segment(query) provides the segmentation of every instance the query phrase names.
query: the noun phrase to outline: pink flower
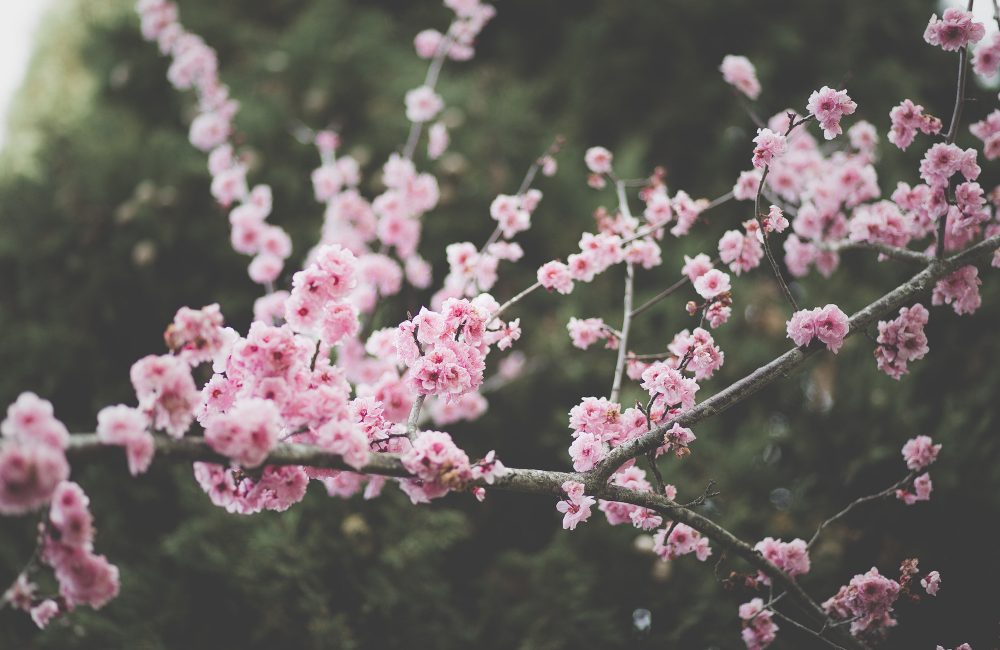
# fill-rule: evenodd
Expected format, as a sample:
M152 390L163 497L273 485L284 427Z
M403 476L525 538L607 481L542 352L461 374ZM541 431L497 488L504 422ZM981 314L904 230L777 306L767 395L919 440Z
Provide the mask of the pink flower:
M983 77L988 78L996 74L1000 66L1000 33L995 33L990 41L982 43L976 50L973 60L973 67L976 73Z
M85 604L95 609L99 609L118 594L120 585L118 568L108 562L105 556L92 554L89 550L76 547L68 550L54 568L60 587L60 593L70 607Z
M754 167L758 169L763 169L785 153L787 145L785 136L774 132L767 128L758 129L757 135L753 141L756 145L753 152L752 161Z
M440 96L429 86L421 86L407 92L405 99L407 119L415 123L421 123L430 121L443 109L444 103Z
M750 601L741 605L738 610L743 627L741 636L748 650L761 650L773 643L776 638L776 633L779 628L773 621L771 611L764 609L764 601L760 598L755 598Z
M698 531L683 523L677 523L671 528L663 528L654 535L654 544L653 551L664 560L671 560L689 554L694 553L699 561L705 561L711 554L711 549L707 538L702 537Z
M229 120L215 112L208 111L200 114L193 120L190 127L189 138L193 146L206 153L227 141L230 129Z
M449 136L447 128L443 122L435 122L428 130L428 157L432 160L438 159L447 150L449 143Z
M277 443L283 427L280 412L273 401L259 398L248 398L236 402L226 413L217 415L210 420L205 428L205 440L212 449L232 459L243 467L250 468L259 466Z
M587 471L593 468L604 458L608 451L606 445L597 437L590 433L579 433L569 448L569 452L573 462L573 466L576 471Z
M848 585L841 587L837 594L823 603L823 608L834 620L843 621L851 620L850 628L851 634L863 638L879 639L891 627L896 625L896 621L891 615L893 605L898 597L901 588L899 583L883 576L874 567L865 574L855 575Z
M716 269L711 269L694 280L694 287L697 293L704 299L712 299L731 290L730 280L728 275Z
M891 126L888 139L903 151L911 144L918 130L926 134L934 134L939 133L942 127L941 120L930 115L924 115L922 105L915 105L910 99L906 99L890 111Z
M134 363L129 374L139 402L139 407L149 418L154 429L162 429L174 438L180 438L186 432L194 418L194 410L201 399L191 374L191 369L187 362L176 356L160 356L150 355Z
M754 66L746 57L737 55L726 55L720 67L724 80L752 100L756 100L761 90Z
M682 274L686 275L693 283L700 277L714 268L710 258L705 253L699 253L693 258L684 255L685 263L681 270Z
M978 268L970 265L961 268L938 282L935 286L932 295L932 305L950 304L957 315L970 314L977 310L981 304L979 287L982 283L978 276Z
M427 499L442 496L450 490L462 487L473 477L471 468L467 454L456 446L449 434L436 431L425 431L416 438L409 450L402 455L401 460L406 469L421 480Z
M7 408L7 416L0 424L0 432L5 437L12 438L23 443L37 443L64 450L69 440L69 434L64 425L55 418L52 404L31 392L24 392Z
M804 540L798 538L790 542L784 542L779 539L768 537L755 544L754 550L791 577L808 573L811 567L807 544ZM770 585L770 579L760 571L757 580L766 585Z
M35 606L31 607L30 614L33 621L40 629L45 629L48 625L60 612L58 604L50 598L44 600Z
M59 533L59 543L68 546L90 548L94 537L94 532L92 516L88 509L89 499L78 484L68 481L64 481L57 486L52 496L52 501L49 513L49 521Z
M0 447L0 514L9 515L17 515L32 511L42 506L50 500L57 486L69 477L69 467L64 452L59 448L35 442L21 443L6 441Z
M759 170L755 169L753 170L741 172L736 183L733 188L733 197L737 200L754 200L760 184L761 174Z
M97 436L100 441L105 444L125 446L130 473L134 476L145 472L152 460L155 449L155 442L148 430L148 420L140 410L123 405L105 407L98 414Z
M414 40L414 46L417 54L420 58L427 59L433 58L440 46L444 36L439 31L431 29L427 29L418 33Z
M729 265L730 270L738 276L758 266L764 255L764 251L760 241L755 236L735 230L730 230L725 233L719 241L718 247L720 260L724 263Z
M771 205L768 214L762 218L763 231L768 233L773 232L781 233L787 228L789 224L788 220L784 216L782 211L777 205Z
M909 361L923 358L929 350L927 338L923 330L928 321L929 314L925 307L918 303L908 308L901 308L898 317L891 321L879 321L878 326L879 334L874 352L878 368L896 380L908 371L907 365Z
M815 117L823 129L825 139L830 140L843 132L839 122L843 116L850 115L855 112L857 105L847 94L846 90L837 91L826 86L810 95L807 105L807 112Z
M611 152L605 148L597 146L589 148L585 154L585 163L589 170L595 174L606 174L612 171L612 161L613 157Z
M932 571L925 577L921 579L920 583L924 588L927 594L934 596L938 593L941 581L940 575L938 571Z
M925 154L920 165L920 174L922 179L933 188L942 188L947 186L951 177L960 171L967 181L975 180L979 175L981 170L976 162L977 154L976 150L971 148L964 151L954 144L936 143Z
M975 21L972 13L955 8L949 8L944 11L941 19L933 14L924 33L924 40L929 44L940 47L946 51L956 51L970 44L975 44L985 36L985 28L983 24Z
M591 508L597 502L594 498L583 494L584 484L573 481L567 481L562 484L562 489L567 495L567 499L559 501L556 506L557 510L564 514L563 523L563 529L574 530L579 523L587 521L591 514Z
M928 501L933 488L932 480L927 472L913 479L913 493L905 489L896 489L896 497L907 505L913 505L918 502L923 501Z
M849 330L849 320L845 313L833 304L811 310L801 310L795 313L787 324L788 337L798 346L808 345L814 337L826 345L828 349L836 354L839 350Z
M941 444L934 444L929 436L918 436L907 441L902 448L902 454L909 470L917 471L921 470L933 463L936 459L941 448Z
M572 316L567 324L567 328L574 346L580 349L585 349L597 342L603 339L608 338L609 332L603 320L598 318L579 319Z

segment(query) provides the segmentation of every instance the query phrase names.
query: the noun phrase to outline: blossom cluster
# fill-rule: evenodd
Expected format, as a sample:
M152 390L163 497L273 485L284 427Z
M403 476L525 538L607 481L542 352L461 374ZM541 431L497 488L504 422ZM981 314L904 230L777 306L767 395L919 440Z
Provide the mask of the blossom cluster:
M748 602L741 604L738 611L742 624L741 636L748 650L761 650L774 642L779 627L774 623L772 612L764 607L765 604L761 598L755 598Z
M904 307L899 310L899 317L890 321L879 321L877 343L874 352L878 369L897 380L908 371L908 362L923 358L929 350L928 341L924 330L929 318L929 311L918 303L910 307Z
M914 473L922 470L935 461L941 448L941 444L934 444L929 436L918 436L907 441L902 450L902 454L908 468ZM904 487L896 489L895 496L909 506L921 501L929 501L933 486L929 473L924 472L912 480L912 489Z
M836 354L841 347L849 331L849 320L845 313L835 305L829 304L824 307L797 311L787 323L787 334L797 346L805 346L810 344L814 338L826 345L828 349Z
M233 145L233 121L240 104L230 97L229 88L219 79L217 52L200 37L186 30L180 22L177 5L169 0L139 0L137 6L144 38L157 43L162 54L172 57L167 76L172 85L179 90L195 89L198 99L198 114L191 123L189 139L196 148L209 154L209 170L213 177L211 193L221 205L227 208L236 203L230 214L232 246L237 252L254 256L248 269L251 280L266 285L277 279L292 248L290 237L281 227L265 223L272 209L271 188L265 184L249 189L246 178L247 166L236 154Z
M38 509L50 501L58 485L68 478L70 469L64 452L69 440L69 434L64 425L55 418L51 403L30 392L24 392L7 408L7 415L0 425L0 515L18 515Z

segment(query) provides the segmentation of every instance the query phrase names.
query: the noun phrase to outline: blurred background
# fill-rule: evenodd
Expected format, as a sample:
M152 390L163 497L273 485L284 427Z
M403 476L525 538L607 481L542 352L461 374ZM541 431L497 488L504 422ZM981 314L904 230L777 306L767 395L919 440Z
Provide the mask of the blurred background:
M290 512L241 517L211 506L186 467L155 463L148 474L131 480L123 463L73 468L91 498L99 531L96 548L122 568L122 594L99 613L84 608L40 634L24 614L0 610L0 646L7 648L480 648L485 649L742 648L736 610L751 594L724 590L708 563L659 561L635 529L608 527L600 513L573 533L562 531L554 499L492 492L482 506L460 494L415 508L395 489L373 502L331 499L318 485ZM758 109L767 116L790 106L803 111L809 92L825 84L847 89L884 140L890 108L907 96L940 117L951 115L956 57L922 42L935 1L790 3L779 0L581 0L571 3L502 0L470 63L448 63L440 83L452 132L451 152L435 163L420 160L441 182L442 204L427 217L422 250L443 278L446 243L484 240L492 228L488 203L498 192L513 192L530 163L559 133L567 138L558 175L535 183L546 194L522 242L527 260L505 268L493 293L504 300L532 282L538 264L571 252L599 205L613 206L613 194L586 188L582 151L596 143L614 150L621 175L640 177L662 164L670 188L710 199L726 192L748 163L754 129L717 70L725 53L746 54L756 65L764 90ZM127 369L139 356L163 351L162 332L178 307L221 303L228 323L245 332L258 289L245 275L246 259L230 250L225 212L211 201L205 158L186 141L194 99L170 88L156 46L142 41L131 0L52 0L39 26L23 81L9 105L0 180L0 405L29 389L51 400L72 431L92 431L99 407L134 400ZM924 433L943 443L931 501L910 508L894 501L869 504L826 532L801 583L820 600L872 565L894 577L903 558L919 557L923 570L939 569L944 581L938 597L896 607L900 624L886 648L997 647L1000 567L994 534L999 509L1000 288L987 268L981 310L972 317L934 308L928 330L932 353L898 383L876 371L870 341L853 337L838 356L819 354L802 371L697 427L693 456L662 465L684 500L696 497L713 478L722 492L704 510L745 539L808 537L819 522L858 496L884 489L905 474L899 449L907 438ZM254 160L250 178L274 186L274 220L292 233L299 259L318 237L322 211L308 182L316 151L292 137L298 124L337 129L369 178L406 136L401 96L422 81L425 65L411 51L417 30L445 27L451 13L437 2L377 0L180 0L181 20L219 51L221 75L243 106L235 122ZM613 351L572 349L564 326L571 314L620 321L621 268L565 297L534 294L519 310L525 335L516 346L538 362L534 372L489 397L491 409L480 421L448 428L471 455L495 449L508 466L568 469L567 411L583 396L606 394L614 363ZM717 333L727 364L702 390L712 393L786 349L786 308L764 269L735 280L734 319ZM812 276L793 285L804 305L839 303L849 314L906 278L909 268L849 252L832 280ZM638 275L638 301L673 281L686 253L712 252L721 233L752 216L747 203L728 203L688 237L665 245L663 267ZM636 350L657 351L687 322L683 292L635 321ZM32 551L33 518L4 518L0 538L0 585L9 584ZM916 181L921 143L906 152L881 146L880 183L888 195L898 180ZM996 106L996 89L972 86L963 124L982 118ZM379 314L392 325L428 297L410 293ZM5 29L27 44L32 11L16 21L5 2ZM774 648L808 648L814 643L785 624ZM16 89L22 73L11 63L0 82ZM996 164L984 164L983 187L998 183ZM958 144L974 145L964 125ZM747 568L727 560L720 571Z

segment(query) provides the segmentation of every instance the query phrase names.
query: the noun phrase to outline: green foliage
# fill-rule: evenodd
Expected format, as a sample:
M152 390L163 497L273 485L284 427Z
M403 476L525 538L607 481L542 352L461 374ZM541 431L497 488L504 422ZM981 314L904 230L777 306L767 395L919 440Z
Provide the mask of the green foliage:
M211 507L186 468L161 466L133 481L122 465L73 470L94 501L99 549L122 567L123 595L100 612L82 611L40 635L23 616L0 611L3 648L468 648L739 648L736 608L748 595L723 591L711 567L688 558L665 566L635 544L636 530L606 527L599 515L572 534L560 530L553 500L492 492L483 506L462 495L415 509L394 489L375 502L330 500L317 486L290 512L242 518ZM452 150L432 168L441 180L442 206L427 217L423 249L441 276L446 242L485 239L490 229L486 207L495 193L513 191L527 166L559 133L568 137L557 177L537 183L546 195L523 242L526 263L505 269L494 295L504 298L533 282L536 265L571 252L593 209L613 198L586 188L581 153L593 143L611 147L623 174L638 177L663 164L671 187L709 198L724 193L748 162L752 127L716 71L724 53L743 53L756 62L764 88L762 114L804 104L809 91L822 85L846 85L864 117L886 132L888 109L906 96L945 116L953 100L954 58L923 44L920 35L935 3L846 1L837 3L643 1L550 3L504 0L470 64L447 64L441 84L453 137ZM168 87L164 60L140 38L129 0L64 0L48 23L11 123L11 145L0 164L0 405L29 388L50 399L72 430L90 430L101 405L133 401L127 370L138 357L163 350L160 334L179 306L221 302L229 323L245 331L256 289L245 276L246 259L229 250L225 213L211 202L204 157L186 142L193 101ZM870 342L856 336L838 356L821 355L799 373L698 427L694 455L662 464L683 499L696 497L713 478L722 492L705 510L744 538L805 536L849 500L890 485L903 471L898 449L906 438L923 432L945 443L930 504L873 504L828 531L803 584L821 597L873 564L891 574L902 558L916 556L945 577L940 597L901 608L893 647L993 643L1000 564L978 522L991 522L1000 508L996 397L1000 389L996 272L985 271L984 308L972 318L934 309L929 329L932 353L898 384L875 371ZM377 191L377 165L406 138L401 96L424 76L410 44L417 30L445 24L448 12L436 3L332 0L181 1L182 21L219 50L222 75L243 105L236 123L254 158L250 179L274 186L275 220L291 232L299 261L317 237L321 214L307 179L316 154L292 137L298 125L335 127L365 167L366 191ZM517 345L538 363L533 373L493 396L485 419L451 429L471 453L495 448L508 465L566 468L566 412L584 395L606 394L614 361L612 351L571 349L564 327L570 314L619 320L621 272L612 272L567 297L533 294L520 310L526 337ZM786 307L764 271L736 280L735 318L717 334L727 365L703 390L714 391L785 350ZM803 303L859 308L904 278L907 268L851 253L835 278L794 283ZM732 203L710 214L707 226L664 249L664 267L638 276L638 301L673 281L685 255L712 249L720 234L750 216L747 204ZM681 294L636 320L637 352L662 351L674 332L688 325ZM0 547L0 583L7 584L31 551L32 520L5 520ZM919 146L903 153L886 148L880 171L883 189L916 177ZM427 298L411 291L379 315L390 326ZM978 120L992 108L992 91L978 91L965 119ZM632 610L652 610L651 635L635 637ZM810 641L785 628L775 648L807 648ZM718 571L746 568L727 559ZM997 181L987 164L985 187Z

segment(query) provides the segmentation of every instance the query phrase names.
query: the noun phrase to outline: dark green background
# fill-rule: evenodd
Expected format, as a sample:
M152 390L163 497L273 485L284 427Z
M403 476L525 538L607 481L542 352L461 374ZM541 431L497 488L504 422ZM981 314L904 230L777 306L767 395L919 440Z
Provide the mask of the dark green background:
M741 648L736 609L750 594L725 592L707 566L689 557L665 566L635 546L636 530L606 526L600 514L573 534L561 530L553 499L492 492L483 506L460 494L414 509L394 488L376 502L329 499L318 485L291 512L242 518L211 507L186 468L158 465L133 481L122 464L73 470L92 498L99 531L96 548L122 567L122 596L98 613L83 609L41 634L22 613L0 612L0 646L52 648ZM443 276L443 246L454 240L482 241L492 229L486 206L497 192L513 192L529 163L559 133L568 138L557 177L537 182L546 195L523 242L527 262L504 270L494 293L504 299L531 282L538 263L571 253L594 208L613 198L586 188L582 152L595 143L612 148L621 174L638 177L663 164L671 187L709 198L723 194L749 162L753 128L716 70L725 53L744 53L756 63L764 89L760 112L803 107L811 89L844 85L885 139L889 109L907 96L945 118L951 112L957 56L923 44L921 34L936 5L928 0L811 2L662 0L547 2L502 0L472 63L447 64L440 86L454 124L451 154L430 166L441 182L442 205L427 217L423 250ZM229 250L225 213L212 203L204 157L186 142L193 100L167 85L165 60L139 36L137 21L125 0L62 0L46 23L28 78L14 109L0 187L0 405L29 388L50 399L71 430L93 430L96 411L106 403L133 402L127 369L139 356L162 350L161 332L178 307L220 301L230 324L245 331L257 289L245 276L246 259ZM722 492L706 511L744 538L808 536L818 522L856 497L888 486L904 473L899 448L911 435L928 434L946 445L933 475L933 500L910 508L894 501L869 505L829 531L813 554L813 570L801 582L820 599L873 564L892 576L906 556L943 573L941 595L917 605L901 604L888 647L924 648L970 641L977 650L997 646L1000 568L994 536L998 507L998 289L988 268L982 310L970 318L934 308L928 329L932 352L899 384L876 371L869 341L857 336L836 356L821 354L803 371L700 426L692 457L662 464L683 498L694 498L714 478ZM412 54L411 39L420 28L445 26L449 13L436 2L317 0L181 0L182 21L219 50L222 76L243 105L236 124L258 161L250 176L275 188L275 221L293 233L298 261L317 236L322 214L307 181L316 153L290 135L300 120L314 128L333 125L370 173L406 138L401 96L421 81L425 64ZM508 465L567 469L567 411L583 397L607 392L614 353L571 349L564 325L571 314L619 320L621 268L566 297L534 295L519 310L525 334L517 346L538 361L538 371L490 398L491 410L480 422L449 427L472 454L495 448ZM734 318L717 334L727 365L703 390L707 395L789 347L783 329L787 311L764 269L736 280ZM854 253L833 280L811 277L793 286L805 305L836 303L851 313L901 281L909 269ZM638 275L640 301L674 279L685 255L713 249L720 233L751 216L747 203L731 203L711 213L691 237L665 245L663 267ZM636 320L636 347L641 352L661 351L677 329L689 326L681 295ZM33 519L4 519L0 539L0 583L7 584L30 553ZM897 180L914 181L925 138L905 153L885 146L878 173L888 196ZM973 88L966 121L979 119L995 107L995 90ZM389 326L427 298L410 293L379 312ZM631 627L634 608L652 610L652 634L639 639ZM786 623L775 648L813 647ZM986 163L982 185L997 183L996 164ZM974 144L964 127L959 143Z

